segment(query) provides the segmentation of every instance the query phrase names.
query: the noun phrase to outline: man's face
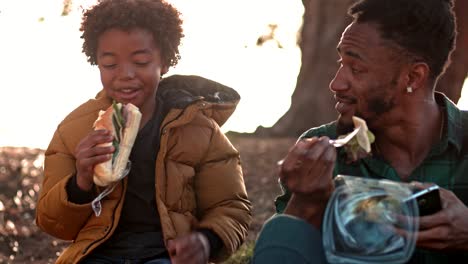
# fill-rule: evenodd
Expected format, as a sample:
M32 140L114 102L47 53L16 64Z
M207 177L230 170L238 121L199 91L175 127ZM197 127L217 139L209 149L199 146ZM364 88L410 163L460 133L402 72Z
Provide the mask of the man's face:
M384 45L376 26L369 24L361 23L363 24L352 23L344 32L337 48L340 58L339 62L340 66L334 78L330 84L330 88L335 95L337 103L335 107L340 115L340 121L348 126L352 124L351 117L354 115L364 118L368 123L370 127L374 121L384 118L389 113L397 107L398 97L404 87L402 87L401 62L398 62L399 57L394 50Z
M142 112L154 109L155 100L155 96L161 75L167 72L167 67L162 65L160 50L156 46L152 34L146 30L140 29L133 29L129 31L125 31L118 29L109 29L102 34L98 40L97 55L97 60L103 86L107 94L118 102L125 103L131 103L140 108Z

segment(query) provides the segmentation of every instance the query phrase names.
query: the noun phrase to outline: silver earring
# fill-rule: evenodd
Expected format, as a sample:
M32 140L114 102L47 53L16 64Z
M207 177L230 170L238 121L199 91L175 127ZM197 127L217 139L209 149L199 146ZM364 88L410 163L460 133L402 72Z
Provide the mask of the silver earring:
M408 93L412 93L413 91L412 87L410 86L409 86L406 88L407 92Z

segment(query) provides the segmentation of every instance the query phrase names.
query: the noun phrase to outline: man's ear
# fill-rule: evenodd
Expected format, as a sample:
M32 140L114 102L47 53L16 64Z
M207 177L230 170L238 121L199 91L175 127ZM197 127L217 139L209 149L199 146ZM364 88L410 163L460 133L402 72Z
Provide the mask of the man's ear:
M409 69L407 81L407 87L412 87L413 90L416 90L424 88L428 83L429 79L430 71L430 69L427 63L422 62L418 62L412 64Z

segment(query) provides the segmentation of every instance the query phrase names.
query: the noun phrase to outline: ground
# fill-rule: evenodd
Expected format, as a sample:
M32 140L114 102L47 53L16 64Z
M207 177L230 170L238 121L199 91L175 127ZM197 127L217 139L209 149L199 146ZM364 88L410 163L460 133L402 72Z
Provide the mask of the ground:
M3 147L0 150L0 263L27 263L40 264L53 263L68 242L55 239L39 230L34 222L35 206L42 179L43 150L38 149ZM245 181L249 197L253 205L253 220L248 237L247 243L254 241L264 221L270 217L274 212L273 200L280 192L277 180L277 161L283 158L290 146L294 143L295 139L291 138L262 138L243 135L230 134L229 137L236 148L240 151Z

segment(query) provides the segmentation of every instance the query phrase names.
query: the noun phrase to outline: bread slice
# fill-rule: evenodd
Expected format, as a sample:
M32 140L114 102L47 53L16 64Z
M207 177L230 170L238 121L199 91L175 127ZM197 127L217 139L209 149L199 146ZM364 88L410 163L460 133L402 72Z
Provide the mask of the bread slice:
M138 108L132 104L127 104L124 109L126 118L125 125L123 132L123 136L121 141L119 145L119 152L114 161L113 166L113 170L111 180L112 182L117 181L121 179L125 176L124 172L126 168L132 148L139 130L139 127L141 119L141 114Z

